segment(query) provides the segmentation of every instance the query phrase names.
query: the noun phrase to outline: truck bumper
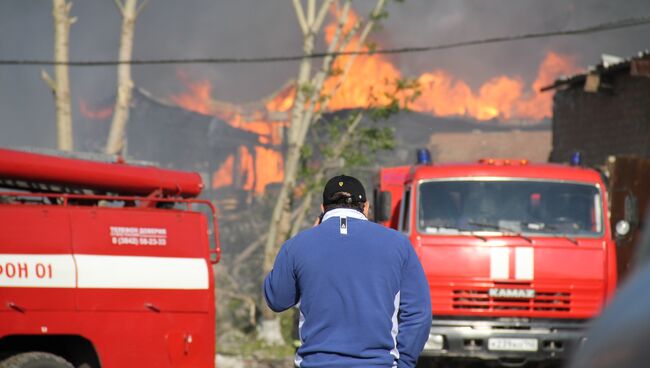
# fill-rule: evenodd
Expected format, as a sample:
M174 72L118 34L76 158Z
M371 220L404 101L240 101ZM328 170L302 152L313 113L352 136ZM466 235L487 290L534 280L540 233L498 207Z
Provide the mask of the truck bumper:
M587 320L540 319L516 318L434 318L428 341L421 355L425 357L446 358L463 358L487 361L497 361L503 365L517 366L533 362L556 360L563 360L570 356L573 350L579 347L585 339Z

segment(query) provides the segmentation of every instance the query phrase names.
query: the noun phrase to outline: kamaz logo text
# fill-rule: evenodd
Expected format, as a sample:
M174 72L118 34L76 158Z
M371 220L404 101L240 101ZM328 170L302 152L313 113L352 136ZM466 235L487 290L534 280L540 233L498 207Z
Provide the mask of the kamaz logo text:
M531 289L518 289L496 288L492 288L488 290L488 295L493 298L535 298L535 290Z

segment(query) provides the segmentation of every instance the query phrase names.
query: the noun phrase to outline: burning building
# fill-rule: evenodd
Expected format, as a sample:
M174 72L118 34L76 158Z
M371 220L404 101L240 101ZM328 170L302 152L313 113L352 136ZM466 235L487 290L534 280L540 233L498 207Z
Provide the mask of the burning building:
M610 155L634 155L650 158L650 53L646 52L628 59L615 58L610 56L604 56L602 62L585 73L581 73L567 78L559 79L543 90L555 90L553 110L553 147L550 160L557 162L568 161L574 151L581 151L585 163L593 165L602 165Z
M157 99L143 89L135 88L131 105L130 118L125 135L128 156L141 160L156 162L164 166L200 172L211 190L232 189L245 192L260 186L260 182L266 184L258 175L259 171L255 167L267 164L263 156L260 163L259 153L270 150L280 153L279 142L270 140L267 135L235 127L216 116L205 115L184 109ZM109 131L111 113L103 113L107 108L89 106L85 101L79 107L86 121L76 129L77 140L85 145L79 149L86 151L102 151ZM276 177L282 174L273 173ZM273 167L266 169L273 171Z

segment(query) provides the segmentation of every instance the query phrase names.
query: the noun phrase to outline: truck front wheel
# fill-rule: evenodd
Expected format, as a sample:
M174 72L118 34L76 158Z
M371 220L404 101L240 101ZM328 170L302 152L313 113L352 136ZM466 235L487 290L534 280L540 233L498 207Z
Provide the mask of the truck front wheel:
M66 360L54 354L43 352L28 352L26 353L21 353L13 356L1 362L0 363L0 368L74 368L73 365Z

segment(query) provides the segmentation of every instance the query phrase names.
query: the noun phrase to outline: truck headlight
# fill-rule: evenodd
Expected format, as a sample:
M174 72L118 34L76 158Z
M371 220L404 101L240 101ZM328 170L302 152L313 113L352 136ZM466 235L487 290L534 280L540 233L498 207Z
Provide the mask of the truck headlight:
M426 343L425 344L424 349L429 350L443 350L444 346L444 336L439 334L430 334L428 339Z

